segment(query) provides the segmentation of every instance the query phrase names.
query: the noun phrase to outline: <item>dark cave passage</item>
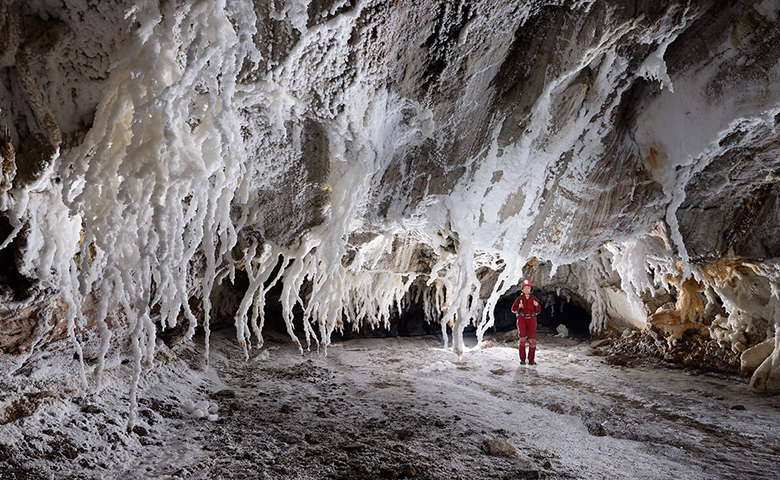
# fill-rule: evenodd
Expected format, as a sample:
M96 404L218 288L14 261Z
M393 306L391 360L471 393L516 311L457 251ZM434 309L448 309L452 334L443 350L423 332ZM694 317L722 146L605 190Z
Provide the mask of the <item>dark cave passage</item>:
M589 328L591 320L589 305L582 297L570 291L563 295L559 295L556 290L545 290L541 289L533 292L542 305L542 311L538 317L538 332L557 334L557 326L562 324L568 327L568 337L581 339L590 337ZM430 335L440 335L442 330L438 322L428 322L425 317L423 302L416 300L410 300L408 296L400 315L395 306L391 313L389 329L382 325L372 327L364 321L356 331L346 320L343 332L337 330L333 332L332 341L340 341L359 338L376 338ZM248 285L248 279L244 271L237 271L234 285L225 281L219 296L220 300L213 299L215 311L222 307L221 315L216 315L211 328L233 327L233 317ZM286 326L282 318L282 310L280 300L282 285L277 283L268 293L265 306L266 314L265 330L286 334ZM503 297L498 302L494 310L495 322L491 331L498 332L510 331L516 328L516 315L511 312L511 307L518 294L514 293ZM299 304L293 310L296 333L302 338L304 334L302 324L303 312ZM476 329L473 323L463 329L466 336L475 335ZM446 329L451 335L451 327Z
M584 307L587 303L577 295L572 295L570 301L554 292L541 290L533 292L542 305L542 312L537 316L538 326L538 331L556 333L558 325L563 324L569 329L569 337L576 338L586 338L590 336L589 327L592 318L589 310ZM518 294L511 294L500 299L494 311L495 319L494 327L498 332L509 331L516 328L516 315L511 312L511 307Z
M344 331L334 330L331 339L335 342L360 338L376 338L418 336L442 333L438 322L428 322L425 317L424 307L421 301L410 300L406 302L400 314L394 304L391 312L389 329L383 325L373 326L364 321L357 328L344 317ZM233 284L227 278L219 287L219 293L212 298L212 329L227 328L234 328L234 316L249 284L246 272L237 270ZM264 330L287 335L287 327L283 319L281 302L282 284L277 282L268 292L265 298L265 319ZM296 334L301 339L305 337L303 326L303 308L297 303L292 310ZM310 292L311 284L307 281L303 286L304 297ZM269 277L274 279L278 270L282 265L281 260ZM476 329L472 324L465 329L465 333L474 333ZM265 287L270 286L267 281Z
M539 296L543 304L542 311L538 318L539 328L545 328L556 333L558 325L562 324L567 327L571 338L588 338L590 335L589 327L591 320L591 316L590 312L581 306L580 301L576 300L569 301L565 298L552 293L546 293L542 292Z

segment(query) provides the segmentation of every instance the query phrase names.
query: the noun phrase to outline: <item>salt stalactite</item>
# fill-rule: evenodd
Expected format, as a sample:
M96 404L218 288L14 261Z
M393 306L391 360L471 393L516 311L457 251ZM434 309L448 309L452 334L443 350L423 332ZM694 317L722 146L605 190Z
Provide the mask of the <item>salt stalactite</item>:
M264 306L267 290L264 285L273 272L273 268L278 261L278 252L269 245L264 246L263 251L259 258L255 257L257 246L256 241L245 254L245 267L249 280L249 285L235 315L235 322L237 339L248 360L249 357L249 347L251 346L250 327L255 335L258 346L262 346L261 328L257 323L257 319ZM255 305L250 319L248 316L249 307Z
M330 341L330 335L342 322L342 315L349 310L364 315L370 324L385 323L389 318L390 307L402 298L411 283L408 276L406 282L399 281L394 273L381 280L384 273L365 275L358 269L363 263L357 260L349 268L341 264L346 252L346 241L352 231L363 222L372 189L376 187L388 165L408 149L420 144L432 130L424 126L430 122L430 115L414 103L357 79L339 97L350 100L342 105L342 111L321 122L327 133L330 157L330 173L327 183L330 199L327 222L307 233L299 246L290 251L286 258L292 263L284 271L282 299L283 315L291 338L302 349L302 345L294 332L292 321L293 306L300 304L304 311L304 331L308 348L313 340L325 348ZM361 2L353 9L332 19L301 31L301 38L282 64L272 72L270 81L255 93L262 96L270 89L292 105L298 104L294 96L303 78L311 75L311 70L302 75L301 66L310 65L313 47L318 41L343 46L348 45L353 26L364 6ZM335 74L330 65L341 65L343 58L333 56L337 48L330 48L322 54L326 58L311 66L326 78ZM299 295L303 282L309 280L312 290L305 302ZM386 247L392 245L393 227L380 236ZM358 255L381 255L381 252L367 252L375 246L369 245L358 248ZM284 12L290 13L294 2L287 2ZM318 333L310 329L312 324L317 327ZM409 118L409 111L417 113ZM291 107L292 116L297 114Z
M435 281L424 287L417 287L412 289L414 297L414 301L422 303L424 316L429 322L439 321L441 317L441 313L444 301L444 292L445 288L442 282ZM446 327L444 332L446 334Z
M522 272L523 265L527 263L516 256L513 264L507 264L497 279L495 286L485 304L482 316L477 328L477 338L478 344L481 344L486 332L495 323L494 314L495 308L502 295L515 283L517 272Z
M589 287L587 291L591 305L591 315L592 319L589 328L592 333L598 332L602 330L606 327L608 320L607 306L603 294L600 290L601 282L595 271L589 269L587 273L586 282Z
M38 190L50 182L50 190L38 192L30 197L28 190L16 192L19 196L16 206L24 206L23 217L21 211L16 219L11 218L11 222L23 225L22 218L26 220L28 227L26 242L21 261L20 273L40 279L44 286L60 289L63 299L68 307L67 318L67 332L74 345L75 352L79 360L79 368L82 386L87 389L86 368L84 362L82 347L76 336L76 329L86 327L86 320L80 310L81 299L79 294L78 271L74 258L78 251L80 216L72 217L61 199L61 184L50 180L50 172L46 172L31 189Z
M100 297L97 307L97 324L99 336L101 340L97 364L95 370L96 383L95 390L99 392L102 388L102 372L105 367L105 358L110 346L112 334L106 322L110 301L112 297L110 289L111 282L104 282L100 288Z
M635 294L647 291L653 291L654 287L648 275L648 269L649 265L647 261L648 255L644 242L640 239L628 240L619 244L617 243L612 243L605 245L605 248L612 253L613 257L611 262L612 268L617 271L621 279L621 289L626 292L631 292Z
M576 62L547 82L531 111L529 125L516 144L498 149L495 138L475 177L483 176L483 181L474 184L486 184L495 171L503 172L501 180L493 185L482 206L484 216L474 220L464 227L463 221L456 232L471 239L475 253L499 254L508 266L500 276L487 302L478 326L478 340L494 322L493 308L502 294L515 283L522 271L522 267L529 258L537 256L550 260L555 264L567 264L578 259L569 257L566 252L551 251L547 248L537 251L536 242L538 234L537 217L542 210L543 194L548 187L557 163L566 151L583 147L583 141L591 154L603 150L602 139L597 136L598 128L591 128L594 121L605 123L612 115L603 111L611 112L618 108L620 95L598 95L619 86L623 90L627 89L631 82L620 83L618 79L630 76L627 62L616 53L619 37L631 31L633 24L621 25L618 32L604 36ZM585 68L596 68L596 76L589 88L596 92L593 96L601 103L582 110L565 129L553 132L552 103L555 92L567 86ZM600 292L593 291L594 311L592 329L597 332L606 325L606 306ZM523 203L514 215L504 219L500 208L516 196L522 191ZM504 243L515 237L520 243L518 248L497 244L495 238L502 238ZM470 186L465 186L461 205L469 205L465 199L475 196L475 192L468 192ZM577 165L578 171L570 174L579 177L586 173L590 165ZM469 218L467 212L457 211L453 216L460 219ZM466 269L469 254L462 258Z
M455 268L451 268L445 278L445 283L448 287L448 292L452 292L449 301L449 308L445 311L441 323L452 326L453 342L453 349L455 353L460 355L464 351L463 330L477 315L477 308L480 283L474 272L472 247L465 242L461 242L458 253L460 261L456 264Z
M83 240L80 246L81 267L73 277L74 269L62 262L57 268L61 291L71 296L72 317L80 318L81 298L97 287L101 294L98 323L103 340L97 373L101 371L110 335L104 321L111 305L118 305L131 325L131 342L136 361L131 392L131 412L128 427L134 424L137 389L144 364L153 360L155 330L150 308L159 304L164 328L174 326L181 310L190 323L190 334L194 332L196 318L189 308L191 265L198 254L205 255L206 270L201 288L206 326L209 318L208 294L222 260L238 240L230 215L231 202L237 195L242 177L243 144L237 137L240 126L235 82L246 59L260 59L251 40L255 19L252 6L216 0L181 6L148 2L130 12L141 26L135 39L126 46L127 55L114 66L106 87L107 94L98 108L94 123L83 144L60 162L64 201L74 219L83 219ZM61 228L48 238L64 239ZM77 223L69 230L78 235ZM180 128L189 122L194 128Z
M12 143L12 136L9 126L5 125L0 126L0 211L4 212L10 209L13 204L13 197L10 193L17 170L15 150ZM13 238L14 234L9 237Z

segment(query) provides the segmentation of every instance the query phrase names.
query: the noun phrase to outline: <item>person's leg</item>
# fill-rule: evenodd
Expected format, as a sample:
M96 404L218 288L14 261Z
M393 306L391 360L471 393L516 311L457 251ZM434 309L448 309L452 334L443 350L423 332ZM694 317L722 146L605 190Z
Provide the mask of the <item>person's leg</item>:
M526 359L526 335L527 337L526 328L526 319L522 317L518 317L517 325L518 329L519 341L519 353L521 364L524 364Z
M521 337L520 336L519 347L519 354L521 362L522 363L524 363L526 359L526 337L525 336Z
M536 334L536 328L537 324L535 316L534 318L528 319L527 332L528 339L529 343L529 347L528 356L529 364L535 364L535 354L537 341Z

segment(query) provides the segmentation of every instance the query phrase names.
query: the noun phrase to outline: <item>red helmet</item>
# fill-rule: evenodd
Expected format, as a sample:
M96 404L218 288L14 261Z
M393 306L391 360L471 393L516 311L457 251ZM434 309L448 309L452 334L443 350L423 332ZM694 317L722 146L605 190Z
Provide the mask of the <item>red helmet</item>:
M526 286L530 286L533 287L533 283L529 280L524 280L521 285L521 289L522 288Z

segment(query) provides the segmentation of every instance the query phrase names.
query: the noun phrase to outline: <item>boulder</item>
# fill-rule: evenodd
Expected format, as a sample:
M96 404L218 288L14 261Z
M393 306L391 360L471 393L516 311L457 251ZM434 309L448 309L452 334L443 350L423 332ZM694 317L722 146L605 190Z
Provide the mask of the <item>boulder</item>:
M517 453L515 447L505 440L501 439L486 441L484 445L486 450L489 455L507 457L513 456Z
M743 352L740 358L740 373L743 375L748 375L754 372L773 352L775 345L775 338L770 338L763 342L748 349Z
M749 386L752 391L758 393L765 393L769 394L780 393L780 349L776 348L773 353L762 362L751 378Z

